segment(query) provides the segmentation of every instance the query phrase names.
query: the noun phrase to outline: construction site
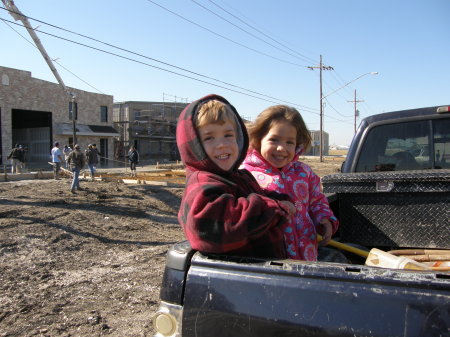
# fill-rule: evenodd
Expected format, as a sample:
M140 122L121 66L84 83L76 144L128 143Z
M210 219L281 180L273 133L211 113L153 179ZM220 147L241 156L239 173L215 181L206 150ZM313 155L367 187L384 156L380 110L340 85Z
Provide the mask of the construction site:
M115 182L127 184L157 185L162 186L184 186L185 180L185 174L184 165L180 162L176 163L163 164L140 166L138 167L136 176L131 175L129 168L110 168L97 170L94 178L90 178L90 173L88 169L84 169L80 174L80 179L92 181ZM9 170L4 169L0 176L0 182L11 182L25 180L53 179L54 175L50 161L49 164L49 170L44 170L30 171L25 169L21 174L11 174ZM72 179L73 173L62 166L58 177Z
M15 19L23 23L57 80L58 84L31 77L31 72L0 66L1 155L0 166L0 337L19 336L109 336L113 337L136 336L152 336L155 332L151 318L158 306L160 289L166 254L170 246L186 238L177 219L185 182L185 170L179 159L175 135L177 117L189 101L164 95L161 102L143 102L129 101L115 103L112 95L93 93L66 86L27 19L11 1L1 0ZM58 179L54 179L50 154L51 149L56 142L69 145L79 144L83 152L91 144L99 144L100 160L95 175L91 177L88 169L83 169L80 175L81 189L71 194L72 173L63 166ZM7 157L16 143L28 148L27 159L20 172L12 174ZM140 156L136 176L132 176L127 159L128 150L131 145L136 146ZM342 162L317 163L323 170L317 174L335 172Z
M175 163L167 165L137 166L137 177L131 177L130 169L98 169L93 181L86 169L81 174L80 184L83 189L75 194L70 193L71 177L64 169L60 179L54 180L50 165L40 172L16 174L2 173L8 179L0 184L0 336L109 336L113 337L136 336L153 336L154 331L151 319L159 304L159 295L167 250L173 243L186 239L177 219L179 207L184 190L184 169ZM301 158L321 176L336 172L343 160L325 158L325 162L320 163L318 157Z
M0 66L0 165L8 169L8 154L15 146L22 146L26 151L26 164L31 169L45 171L50 152L55 143L73 148L77 143L83 151L91 144L97 144L100 155L100 167L106 168L127 166L126 159L130 146L136 146L140 156L140 162L144 165L155 165L159 163L175 162L180 159L176 145L175 134L177 118L185 106L189 103L187 99L164 93L161 101L135 101L115 102L112 95L90 92L67 86L63 80L29 21L11 1L2 1L13 18L22 23L56 79L57 83L34 78L29 71L4 67Z

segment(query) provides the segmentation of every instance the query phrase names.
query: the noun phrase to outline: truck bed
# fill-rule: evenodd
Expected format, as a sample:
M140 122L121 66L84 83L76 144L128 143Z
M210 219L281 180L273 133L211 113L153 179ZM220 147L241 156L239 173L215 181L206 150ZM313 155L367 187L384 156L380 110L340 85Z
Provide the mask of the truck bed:
M169 252L167 268L163 285L185 284L184 292L177 300L182 308L182 336L341 336L444 336L450 325L450 275L445 273L392 270L345 264L304 262L288 260L279 261L208 255L192 251L186 242L176 246ZM175 301L172 292L179 287L161 290L161 300Z

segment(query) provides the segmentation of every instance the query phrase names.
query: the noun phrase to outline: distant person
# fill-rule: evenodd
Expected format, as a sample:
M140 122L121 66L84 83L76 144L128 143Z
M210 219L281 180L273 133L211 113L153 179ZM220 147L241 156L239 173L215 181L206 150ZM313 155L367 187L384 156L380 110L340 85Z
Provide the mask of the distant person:
M131 175L135 177L137 176L136 169L137 165L139 161L139 155L137 150L135 146L131 146L129 151L128 154L128 158L130 163Z
M286 244L288 258L297 260L316 261L318 256L317 233L321 234L323 238L321 245L326 245L338 228L339 223L329 206L326 196L322 193L320 177L316 175L308 165L298 161L300 155L307 149L311 142L311 136L299 112L294 108L283 105L278 105L267 108L259 114L254 122L248 125L250 140L250 150L247 154L243 167L252 173L262 188L267 191L282 193L288 195L297 208L293 217L282 227Z
M70 169L71 170L73 174L73 178L71 186L71 193L74 194L76 193L75 190L82 190L79 183L79 175L82 168L84 167L85 163L85 157L81 151L80 150L80 145L76 144L73 151L69 154L68 161Z
M295 210L294 205L279 194L266 194L248 171L239 169L248 149L248 136L243 122L236 110L227 100L217 95L209 95L190 104L184 109L178 120L176 135L177 145L186 168L186 185L178 215L178 220L193 249L208 253L223 253L242 256L286 258L286 251L281 226Z
M86 158L87 163L90 171L90 176L92 181L93 180L95 176L96 167L98 164L98 156L102 154L97 150L96 144L89 144L88 147L85 152Z
M69 169L68 158L69 155L72 151L71 147L67 145L64 145L63 153L64 155L66 169Z
M438 148L436 155L434 156L436 156L436 160L434 161L439 162L440 160L440 156L441 158L440 151Z
M60 147L59 142L55 142L51 152L53 167L54 179L56 180L60 178L58 176L60 171L62 162L64 161L62 152L59 147Z
M26 166L27 158L28 148L21 145L19 145L19 150L20 148L22 153L21 164L22 172L26 172Z
M16 144L7 157L7 160L11 160L11 172L12 174L16 173L17 174L21 173L21 169L23 160L23 155L22 146L18 144Z

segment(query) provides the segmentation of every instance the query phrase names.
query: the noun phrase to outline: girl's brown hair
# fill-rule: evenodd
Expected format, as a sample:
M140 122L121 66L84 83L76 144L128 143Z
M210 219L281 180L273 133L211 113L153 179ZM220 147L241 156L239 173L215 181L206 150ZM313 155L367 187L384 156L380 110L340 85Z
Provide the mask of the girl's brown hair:
M302 147L305 152L310 146L312 139L309 131L300 113L295 108L284 105L277 105L275 106L271 106L260 113L253 123L247 125L248 131L250 138L250 147L260 152L261 144L261 140L269 131L274 124L281 121L286 121L296 128L296 148Z

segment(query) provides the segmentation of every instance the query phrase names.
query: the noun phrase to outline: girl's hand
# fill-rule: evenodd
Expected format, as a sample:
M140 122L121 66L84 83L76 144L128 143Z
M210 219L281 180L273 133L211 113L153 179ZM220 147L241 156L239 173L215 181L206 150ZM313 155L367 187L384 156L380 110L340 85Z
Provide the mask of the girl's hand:
M294 215L296 211L296 207L295 206L292 202L288 201L280 201L280 203L281 203L287 207L288 208L288 212L289 216L290 216Z
M323 227L323 234L322 236L323 238L319 243L320 246L324 246L328 245L329 241L331 240L332 234L332 224L329 219L323 219L320 223Z

